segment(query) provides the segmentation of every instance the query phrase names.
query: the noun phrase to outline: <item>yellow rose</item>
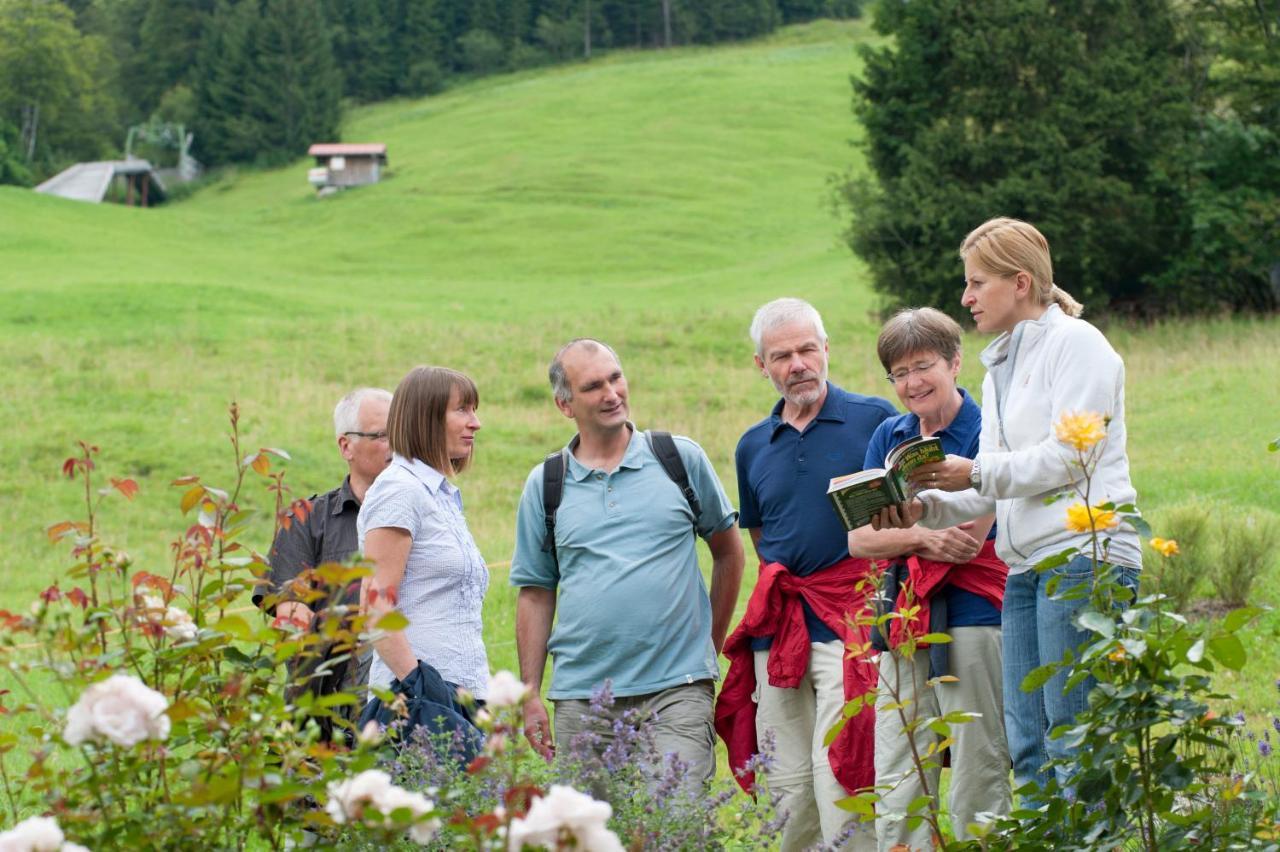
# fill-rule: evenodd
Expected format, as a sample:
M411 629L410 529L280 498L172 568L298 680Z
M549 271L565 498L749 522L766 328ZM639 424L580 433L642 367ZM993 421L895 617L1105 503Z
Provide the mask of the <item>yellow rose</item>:
M1091 508L1082 503L1076 503L1067 509L1066 527L1072 531L1082 533L1111 529L1119 525L1119 520L1115 511L1095 506Z
M1059 441L1081 452L1086 452L1106 437L1106 421L1101 413L1093 412L1064 412L1055 425L1055 432Z
M1180 554L1180 548L1175 540L1156 537L1150 540L1149 545L1156 551L1165 557L1170 557Z

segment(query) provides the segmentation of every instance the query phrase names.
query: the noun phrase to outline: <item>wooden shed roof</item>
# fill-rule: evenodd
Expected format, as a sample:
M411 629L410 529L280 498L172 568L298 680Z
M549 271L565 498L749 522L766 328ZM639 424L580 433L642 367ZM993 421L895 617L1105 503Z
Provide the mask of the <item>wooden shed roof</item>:
M383 143L317 143L310 146L307 155L317 157L342 156L376 156L386 158L387 145Z

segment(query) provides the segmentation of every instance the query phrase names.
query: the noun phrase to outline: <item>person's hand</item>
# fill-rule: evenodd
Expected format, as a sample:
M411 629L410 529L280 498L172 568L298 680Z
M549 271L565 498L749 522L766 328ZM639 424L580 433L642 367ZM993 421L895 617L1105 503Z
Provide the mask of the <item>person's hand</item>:
M888 506L877 515L871 517L870 524L874 530L888 529L906 529L915 525L923 515L924 505L918 500L913 499L907 503Z
M550 762L554 756L555 751L552 737L550 721L545 705L539 697L535 696L526 700L524 707L524 733L532 747L546 760Z
M972 527L973 523L966 523L959 526L940 530L933 530L926 533L924 546L916 551L918 555L928 560L961 564L971 561L981 549L981 543L965 530Z
M917 490L936 489L947 491L961 491L971 488L970 473L972 466L972 460L954 455L948 455L944 461L921 465L908 475L908 480Z

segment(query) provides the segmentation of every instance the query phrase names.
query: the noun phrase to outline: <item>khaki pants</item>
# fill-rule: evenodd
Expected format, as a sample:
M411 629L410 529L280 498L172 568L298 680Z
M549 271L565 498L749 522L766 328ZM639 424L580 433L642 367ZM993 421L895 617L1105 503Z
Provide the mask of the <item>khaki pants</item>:
M789 814L782 836L782 852L805 849L821 842L830 844L847 831L851 832L841 849L862 851L875 848L874 833L871 824L849 825L855 817L834 804L849 795L835 777L829 765L824 737L840 718L844 707L843 642L811 643L809 669L796 689L786 689L769 686L767 668L769 650L755 651L754 662L757 686L756 736L761 744L770 735L775 744L773 769L767 775L767 788L782 797L777 808Z
M614 738L611 722L631 710L639 710L643 717L655 717L654 736L659 755L674 753L688 766L682 790L692 796L702 795L715 773L715 734L713 724L714 682L702 680L648 694L615 698L607 719L592 713L589 700L565 699L554 701L554 735L558 753L563 753L576 735L590 730L598 736L601 754Z
M978 719L951 725L951 770L948 807L953 832L959 841L969 837L968 827L979 813L1008 814L1011 806L1010 763L1003 718L1001 628L994 626L951 627L950 666L958 682L926 686L929 670L929 651L920 649L911 661L886 652L880 656L880 685L877 707L875 755L876 785L895 785L889 790L881 790L876 827L880 850L890 850L903 843L913 850L933 849L930 825L925 822L910 830L904 817L911 802L923 793L921 781L912 764L911 749L898 711L880 709L893 700L888 688L900 679L899 699L912 702L902 709L908 720L964 711L982 714ZM939 737L926 727L918 727L914 733L916 749L922 754ZM930 792L937 798L940 767L926 771Z

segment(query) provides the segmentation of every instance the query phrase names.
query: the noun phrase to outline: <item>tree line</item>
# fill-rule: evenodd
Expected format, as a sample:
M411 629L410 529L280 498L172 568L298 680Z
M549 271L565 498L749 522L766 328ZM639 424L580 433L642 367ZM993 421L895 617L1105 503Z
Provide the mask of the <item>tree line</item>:
M299 156L311 141L337 138L343 103L432 94L458 79L589 57L597 51L621 47L651 48L742 39L766 34L779 26L820 17L855 17L860 0L0 0L0 183L30 184L75 161L118 155L127 127L150 120L180 123L195 134L194 154L208 165L248 162L277 163Z
M847 240L867 263L887 304L935 304L961 315L958 243L972 227L996 214L1033 221L1053 242L1056 281L1090 309L1143 316L1221 310L1275 310L1280 304L1280 0L984 0L915 0L877 4L873 21L886 42L863 48L864 70L854 81L854 111L864 129L869 174L845 177L838 189L849 213Z

